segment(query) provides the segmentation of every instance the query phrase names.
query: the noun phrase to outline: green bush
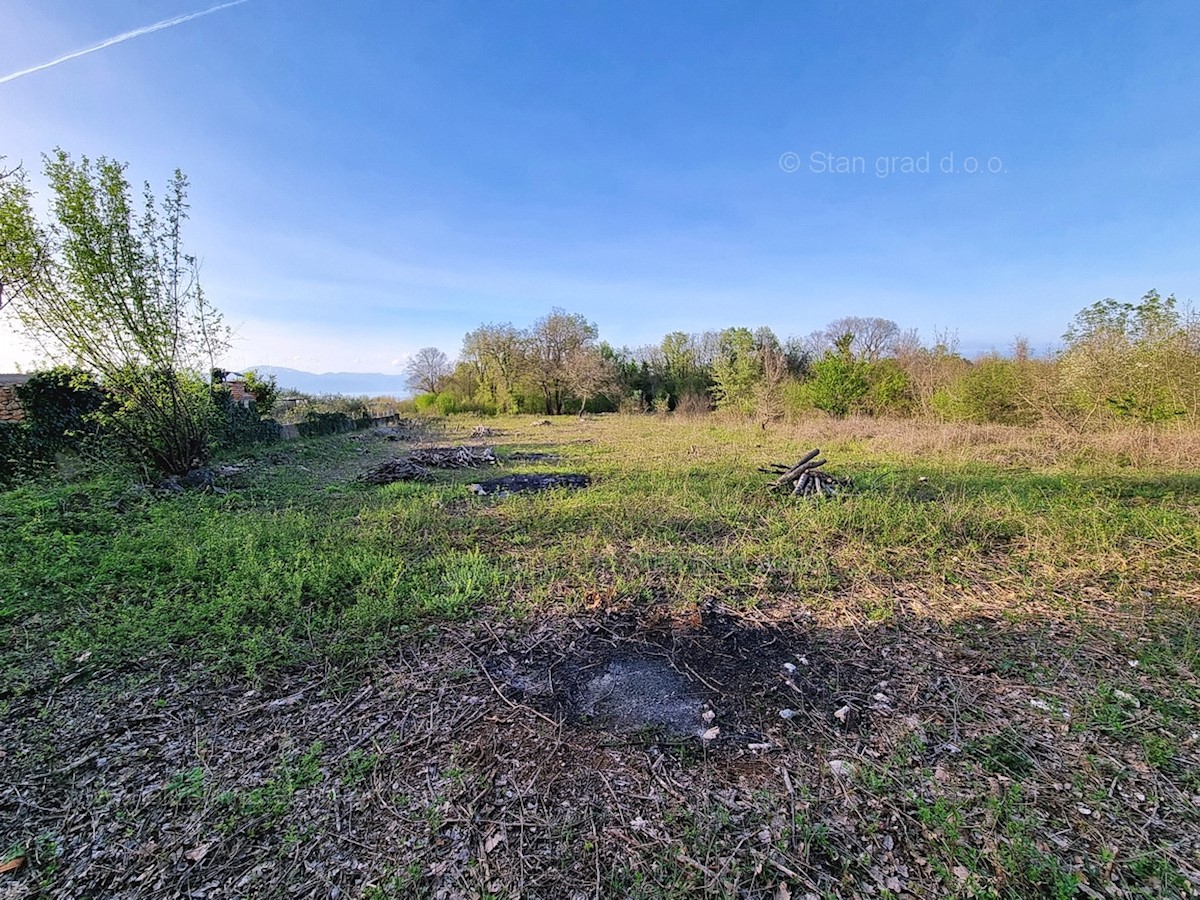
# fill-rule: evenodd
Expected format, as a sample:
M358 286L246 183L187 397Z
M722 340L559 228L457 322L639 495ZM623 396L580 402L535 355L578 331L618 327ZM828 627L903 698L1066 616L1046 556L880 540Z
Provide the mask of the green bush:
M258 409L269 412L273 407L279 396L280 391L274 375L259 376L255 370L249 370L244 373L245 389L255 396L254 402Z
M104 386L112 401L96 415L106 436L133 462L170 474L182 474L208 459L212 444L221 427L221 417L210 385L196 373L143 366L129 366L107 379Z
M870 364L841 353L830 353L811 366L811 378L803 386L810 405L837 418L844 417L857 408L870 389L869 373Z
M23 424L4 422L0 422L0 486L8 487L19 479L36 471L47 463L48 455L36 442L29 427Z
M1031 389L1027 375L1019 361L990 356L975 363L961 376L949 385L934 394L931 404L935 412L943 418L952 421L1022 425L1034 424L1041 416L1028 400Z
M870 364L867 375L869 387L866 395L863 399L863 405L866 411L873 415L902 415L910 413L914 404L914 394L911 379L895 359L886 358Z
M342 433L357 430L360 419L354 419L340 412L325 413L319 412L311 412L307 414L304 422L298 423L297 427L301 435L305 437L321 436Z
M25 412L25 422L33 441L49 454L75 446L88 434L94 434L97 426L95 414L105 406L107 398L90 372L66 367L56 367L32 375L25 383L16 387L16 394Z
M259 412L260 406L255 402L246 407L234 402L229 391L218 388L214 390L214 400L220 416L220 423L215 435L215 442L218 447L225 449L259 443L265 443L277 441L280 435L280 425L271 419L264 419Z

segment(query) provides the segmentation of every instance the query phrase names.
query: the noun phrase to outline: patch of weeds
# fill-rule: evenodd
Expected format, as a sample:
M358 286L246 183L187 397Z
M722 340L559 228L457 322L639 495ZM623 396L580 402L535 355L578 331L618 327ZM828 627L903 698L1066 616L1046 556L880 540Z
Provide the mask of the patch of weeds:
M952 847L959 842L962 821L960 809L944 797L936 797L931 800L917 795L914 799L918 821L935 836L940 837L946 845Z
M1074 873L1067 871L1058 858L1039 848L1034 830L1037 819L1033 812L1023 800L1020 786L1014 785L998 797L989 800L989 809L995 817L997 830L1004 837L997 844L998 869L1005 874L1007 882L1003 896L1017 898L1036 896L1062 900L1070 900L1075 897L1080 878Z
M603 895L626 898L630 900L684 900L703 895L703 885L698 882L696 873L670 855L664 853L652 862L644 863L640 866L623 866L616 869L608 878Z
M203 767L196 767L175 773L166 784L165 789L174 805L188 801L201 799L204 795L205 773Z
M235 831L242 820L248 821L250 834L259 834L268 830L290 812L296 792L321 782L320 758L324 748L319 740L301 755L284 758L273 774L263 785L244 792L226 792L218 800L231 808L229 816L222 824L222 829L228 833Z
M1151 852L1130 861L1128 868L1130 880L1135 887L1135 896L1158 898L1179 897L1187 896L1191 886L1188 880L1167 857L1156 852Z
M663 742L659 745L668 753L674 757L682 768L686 769L702 763L707 755L707 748L700 742L693 740Z
M1157 734L1150 733L1143 735L1141 741L1142 747L1149 764L1160 770L1169 770L1174 768L1173 761L1178 751L1177 744L1171 739Z
M858 767L854 778L872 793L882 793L887 787L892 779L886 767L864 763Z
M342 763L341 779L343 786L350 790L362 785L379 762L379 758L376 754L360 750L352 750L347 754Z
M52 833L42 833L35 838L30 855L33 861L37 865L42 886L48 888L53 877L58 872L63 852L62 840Z
M437 575L423 603L426 610L448 618L454 618L466 615L476 606L489 601L495 601L505 588L505 580L501 572L486 559L476 547L465 552L446 554L433 560L434 571Z
M1021 735L1009 726L998 733L968 741L963 750L979 762L987 772L1018 778L1026 777L1033 770L1033 761L1026 748L1025 742Z
M1088 701L1083 713L1072 724L1072 730L1083 730L1090 727L1117 738L1124 737L1131 721L1134 708L1116 689L1109 685L1100 683L1096 692Z
M403 871L390 876L381 884L368 886L362 894L363 900L422 900L432 897L432 889L427 880L422 877L422 868L419 862L413 862Z
M890 600L865 599L861 602L867 621L873 624L884 624L891 623L895 617L895 603Z
M814 820L802 814L798 814L794 820L794 834L799 848L807 854L812 853L823 859L834 860L838 859L838 852L832 840L829 827L826 823Z

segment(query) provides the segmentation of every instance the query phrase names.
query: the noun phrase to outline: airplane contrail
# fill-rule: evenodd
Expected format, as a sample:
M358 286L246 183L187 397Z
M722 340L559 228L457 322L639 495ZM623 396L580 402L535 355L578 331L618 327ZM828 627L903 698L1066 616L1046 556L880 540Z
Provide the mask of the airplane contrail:
M38 72L132 39L181 24L235 6L248 2L250 0L229 0L201 11L182 15L120 34L83 49L75 51L45 63L0 77L1 84Z

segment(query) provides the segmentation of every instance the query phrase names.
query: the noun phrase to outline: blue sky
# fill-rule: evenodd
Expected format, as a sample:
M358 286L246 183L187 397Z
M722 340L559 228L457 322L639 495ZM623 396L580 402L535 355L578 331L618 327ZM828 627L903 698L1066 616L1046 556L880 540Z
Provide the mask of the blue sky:
M769 325L781 336L805 334L842 315L879 315L932 336L938 328L956 330L966 351L1006 347L1020 333L1039 346L1053 345L1077 309L1106 296L1134 300L1151 287L1186 300L1200 297L1200 55L1200 5L1193 2L901 2L675 3L248 0L235 6L0 84L0 153L40 173L40 154L54 148L127 160L132 178L161 185L176 166L192 180L189 247L203 258L205 289L239 331L229 364L276 364L317 371L397 371L416 348L435 344L454 356L466 331L488 320L527 325L554 306L584 313L614 345L656 343L667 331ZM207 6L172 0L6 0L0 19L0 78L137 28ZM32 362L3 323L0 370Z

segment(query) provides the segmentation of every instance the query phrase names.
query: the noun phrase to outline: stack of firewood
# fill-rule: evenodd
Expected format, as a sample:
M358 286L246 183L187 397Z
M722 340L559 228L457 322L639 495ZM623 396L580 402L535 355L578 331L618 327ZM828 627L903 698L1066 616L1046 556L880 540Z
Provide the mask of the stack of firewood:
M498 460L492 447L477 447L461 446L459 447L433 447L413 450L409 456L412 461L427 466L446 469L463 468L473 468L498 464Z
M841 488L848 486L848 479L834 477L820 469L827 461L819 458L820 450L815 448L793 465L775 463L768 468L758 470L776 476L769 486L770 490L777 491L789 489L793 495L812 496L820 498L833 496Z
M428 469L406 458L395 458L386 461L375 468L361 475L358 480L371 484L384 485L399 481L423 481L430 480L431 474Z

